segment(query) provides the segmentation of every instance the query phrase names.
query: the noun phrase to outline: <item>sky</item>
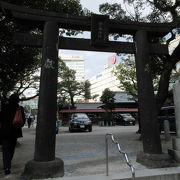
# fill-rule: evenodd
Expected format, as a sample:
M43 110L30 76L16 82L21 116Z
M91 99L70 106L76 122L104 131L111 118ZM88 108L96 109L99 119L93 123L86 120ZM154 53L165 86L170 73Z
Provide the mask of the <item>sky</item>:
M85 59L85 79L88 79L96 75L102 71L104 67L104 66L108 61L108 59L112 56L117 54L113 53L96 52L90 51L80 51L64 50L60 50L59 53L62 54L77 54L84 55ZM80 2L84 9L84 7L95 13L99 14L99 4L106 3L104 2L113 3L118 2L118 3L123 0L80 0ZM90 37L90 33L87 33L83 35L84 37L82 38L88 38Z

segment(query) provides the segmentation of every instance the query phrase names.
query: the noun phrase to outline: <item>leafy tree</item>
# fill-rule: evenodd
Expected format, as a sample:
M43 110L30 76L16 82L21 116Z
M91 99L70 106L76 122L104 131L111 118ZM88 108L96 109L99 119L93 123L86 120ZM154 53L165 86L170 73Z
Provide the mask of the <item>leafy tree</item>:
M69 104L68 100L66 96L61 96L63 95L58 94L57 100L58 112L62 109L69 109L70 107L70 102Z
M101 13L110 15L111 18L120 20L124 21L135 22L151 22L155 23L166 22L179 22L178 8L180 5L180 1L176 0L175 1L171 0L140 0L142 1L136 0L124 0L124 6L120 4L114 3L116 4L109 4L107 3L100 5L100 11ZM176 64L179 60L180 49L180 45L178 45L172 54L166 55L155 55L150 57L151 61L151 65L152 75L154 78L159 76L158 88L156 96L156 100L158 109L163 105L168 95L169 83L172 72ZM171 36L166 42L168 46L169 42L175 38L175 35L179 33L179 29L170 31ZM115 39L122 37L121 34L113 34ZM152 39L150 36L150 42L156 42L159 40L156 38ZM132 41L133 37L127 36L123 36L123 37L127 38ZM161 39L161 42L165 40L166 39ZM134 11L130 11L130 9L133 10ZM124 7L127 9L122 8Z
M115 96L114 92L113 92L108 88L107 88L102 92L102 96L100 98L100 102L101 100L104 105L102 106L103 110L104 108L106 112L105 117L105 121L108 122L113 121L112 112L112 111L115 107L115 100L114 96Z
M120 81L119 88L123 90L129 94L133 97L129 99L136 101L134 102L138 102L138 91L136 75L136 70L134 57L133 55L129 55L125 57L120 64L117 65L114 71L114 73L118 80ZM156 95L157 89L157 88L159 77L158 75L157 75L153 77L153 84L155 93ZM175 77L178 75L173 74L173 77Z
M122 62L116 66L116 68L114 72L115 75L120 82L119 88L123 90L129 94L133 97L131 99L137 102L138 102L137 84L136 75L135 65L134 56L130 55L128 55L127 59L122 60Z
M36 97L39 96L39 88L40 80L40 76L36 73L32 75L32 73L30 73L29 76L25 77L22 77L19 82L15 85L13 92L18 94L22 96L20 97L24 97L20 99L22 100L20 101L27 101ZM25 91L30 89L35 93L32 96L28 97L26 97L25 93L27 92Z
M114 109L115 105L115 97L114 99L115 93L108 88L106 88L102 93L101 97L100 98L100 99L104 105L103 108L108 111L112 111Z
M79 99L79 98L74 101L77 103L84 103L86 101L83 99Z
M83 82L81 83L77 81L76 82L75 73L77 73L73 70L68 68L65 63L61 60L59 62L59 73L58 77L60 77L58 84L58 96L61 97L65 97L65 99L70 101L71 105L71 108L75 108L74 97L79 95L83 95L81 94L84 93L84 84Z
M0 101L8 96L8 93L14 89L17 83L19 83L23 80L21 79L27 77L32 73L33 74L40 64L40 58L39 54L41 53L40 49L31 48L23 47L15 47L12 43L12 39L15 32L20 32L41 33L41 29L37 30L29 26L23 26L17 25L11 20L3 15L0 7L0 40L1 38L0 45ZM79 0L57 0L51 1L47 0L43 1L39 0L32 1L26 0L9 0L5 1L16 5L24 6L28 8L40 9L41 10L54 11L58 12L71 14L76 15L82 15L83 11L81 6ZM76 34L76 31L65 30L61 29L59 34L63 35L65 32L67 35Z
M25 105L24 108L25 113L30 113L31 111L31 107L29 105Z
M91 99L95 100L96 101L97 101L97 97L100 95L96 94L92 96Z
M91 95L90 88L91 85L89 81L87 79L84 83L84 91L83 96L85 100L86 101L90 99L91 99Z

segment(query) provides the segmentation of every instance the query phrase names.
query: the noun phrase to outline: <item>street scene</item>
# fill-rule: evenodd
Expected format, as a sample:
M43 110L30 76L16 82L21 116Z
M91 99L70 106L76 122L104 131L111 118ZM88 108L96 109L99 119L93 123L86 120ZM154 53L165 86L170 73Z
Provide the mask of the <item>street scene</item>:
M156 176L158 180L180 180L180 57L180 32L179 28L180 14L180 0L96 0L92 4L92 0L58 0L48 1L36 0L32 1L26 0L0 0L0 145L1 154L0 159L0 179L18 180L45 179L80 180L84 178L98 180L123 180L127 178L148 180ZM127 174L120 177L123 173Z
M100 174L106 174L105 137L106 133L113 133L115 137L121 146L122 150L127 153L129 159L136 170L141 169L146 169L148 168L136 162L136 156L138 152L142 151L142 142L140 139L140 135L135 133L139 127L135 126L113 126L109 127L93 126L92 132L75 132L71 133L68 131L68 127L60 127L59 132L56 136L56 157L61 158L64 162L65 173L64 177L82 176ZM0 159L0 170L0 179L19 180L20 176L24 170L25 165L28 161L33 159L34 154L35 132L35 128L30 128L25 127L23 130L23 138L18 139L18 145L17 145L12 166L12 171L10 175L6 176L4 175L2 161L2 153ZM119 153L117 148L112 142L109 137L109 174L127 172L131 177L131 172L124 159L121 153ZM171 141L166 141L165 138L164 133L161 133L161 138L164 152L167 152L168 148L171 148ZM172 138L174 135L172 132Z

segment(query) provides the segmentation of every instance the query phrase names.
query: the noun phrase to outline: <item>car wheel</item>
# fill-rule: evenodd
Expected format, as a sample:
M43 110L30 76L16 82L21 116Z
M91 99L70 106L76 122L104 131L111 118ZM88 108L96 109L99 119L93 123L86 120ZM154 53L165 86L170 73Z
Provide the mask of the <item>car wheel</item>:
M92 132L92 128L93 127L89 128L89 132Z

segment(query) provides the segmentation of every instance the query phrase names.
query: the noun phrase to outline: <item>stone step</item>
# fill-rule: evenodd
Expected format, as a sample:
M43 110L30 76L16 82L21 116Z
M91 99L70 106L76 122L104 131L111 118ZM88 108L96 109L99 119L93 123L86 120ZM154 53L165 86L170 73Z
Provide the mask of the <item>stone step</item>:
M180 167L174 167L170 168L166 168L152 169L147 169L137 170L135 180L180 180ZM115 174L111 174L108 176L104 175L106 174L97 175L79 176L70 177L54 178L49 178L46 180L132 180L132 177L130 172L122 172L124 173Z

